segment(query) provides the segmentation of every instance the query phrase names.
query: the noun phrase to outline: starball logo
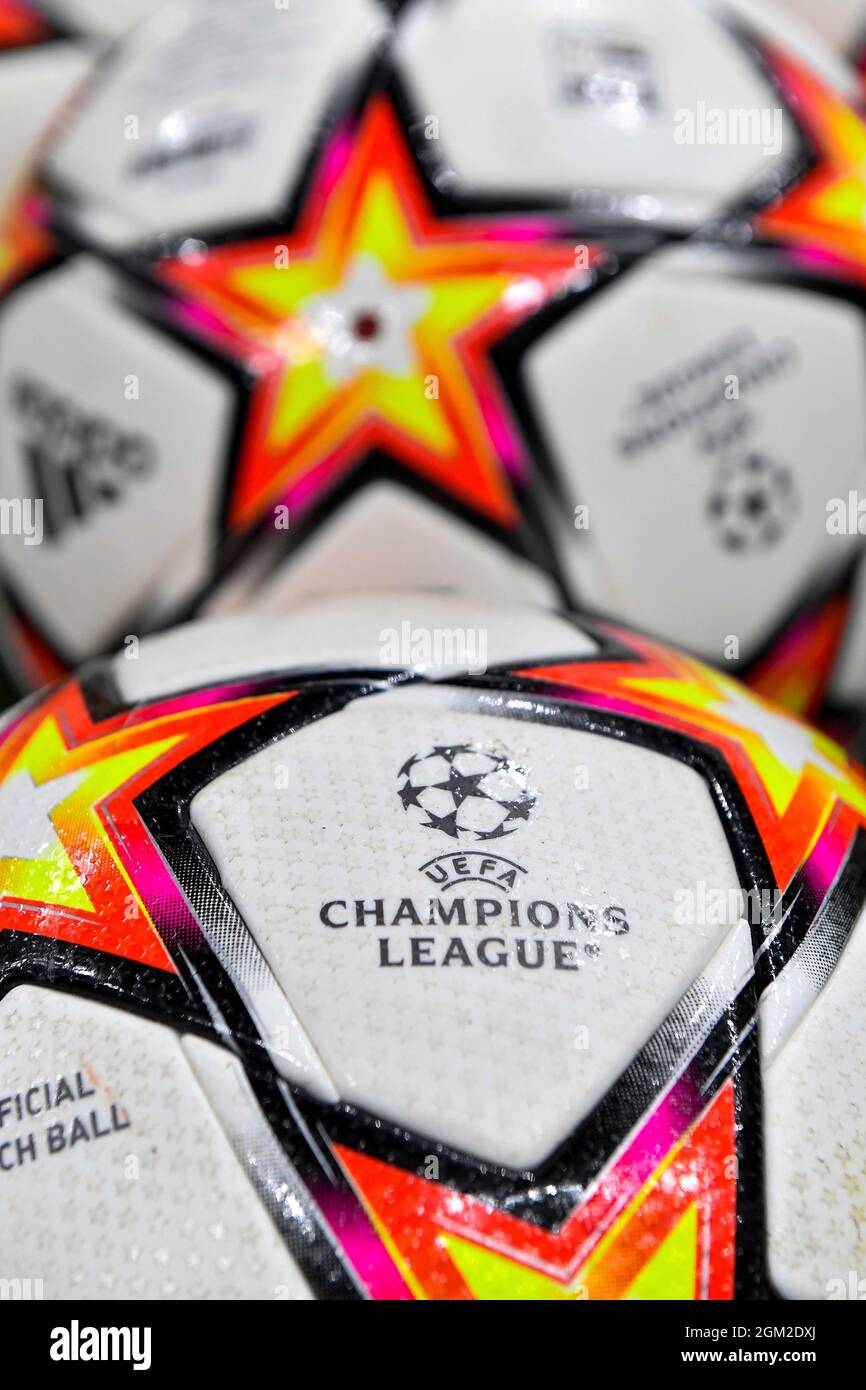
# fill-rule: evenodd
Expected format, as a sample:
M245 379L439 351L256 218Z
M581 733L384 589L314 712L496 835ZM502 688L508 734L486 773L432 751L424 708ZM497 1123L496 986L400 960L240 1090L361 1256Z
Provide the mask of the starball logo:
M422 814L422 824L455 839L463 835L479 842L513 834L520 824L529 820L537 799L528 789L526 771L503 750L488 750L464 743L452 745L435 745L409 758L401 768L398 777L398 793L404 810L418 809Z
M606 939L627 935L631 925L621 904L588 902L576 897L564 900L521 893L519 884L531 871L515 857L498 854L498 841L517 834L538 816L541 797L531 786L529 770L503 747L456 741L427 747L407 757L398 770L396 790L402 808L419 833L433 832L457 844L415 866L428 882L428 894L397 897L358 892L322 902L318 919L329 932L364 931L370 936L379 968L394 970L426 967L579 971L600 956Z

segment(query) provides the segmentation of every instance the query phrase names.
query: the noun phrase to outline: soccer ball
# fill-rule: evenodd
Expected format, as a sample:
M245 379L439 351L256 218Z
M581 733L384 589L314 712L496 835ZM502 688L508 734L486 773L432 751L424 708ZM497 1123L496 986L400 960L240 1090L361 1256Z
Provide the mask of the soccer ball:
M860 1197L865 1159L866 778L832 742L696 660L609 624L422 595L311 599L282 619L228 617L185 626L87 668L7 717L0 747L0 1274L8 1286L42 1272L44 1298L686 1298L832 1297L866 1258ZM398 659L411 638L449 634L450 649L420 663ZM465 662L480 636L485 661Z
M560 598L659 632L799 711L849 714L866 694L864 568L866 125L821 46L741 0L706 8L692 0L459 0L386 7L375 0L213 0L174 5L134 32L79 98L14 208L7 237L7 288L0 310L0 484L7 647L22 684L49 678L87 655L186 615L227 612L253 599L273 615L298 596L346 585L450 584L483 597Z
M155 0L15 0L0 0L0 128L3 138L0 147L0 199L6 200L26 157L49 120L89 70L108 39L119 36L126 27L155 7Z

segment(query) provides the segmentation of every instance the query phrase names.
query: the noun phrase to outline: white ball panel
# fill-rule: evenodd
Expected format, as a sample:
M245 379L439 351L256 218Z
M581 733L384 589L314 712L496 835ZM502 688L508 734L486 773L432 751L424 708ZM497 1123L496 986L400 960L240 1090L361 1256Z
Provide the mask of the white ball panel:
M313 535L282 564L271 554L268 574L262 575L261 557L255 557L247 573L242 572L222 584L204 612L220 615L252 602L257 612L278 617L300 598L345 590L348 579L353 589L444 589L456 584L476 601L496 601L507 595L510 601L524 603L557 603L552 579L534 564L512 553L455 516L392 483L369 484L321 523Z
M113 55L102 79L82 98L80 109L52 150L49 168L86 203L107 205L124 219L104 233L120 242L151 234L188 233L266 217L285 199L310 150L312 140L346 69L362 63L386 28L384 12L373 0L311 0L278 7L270 0L188 0L164 7ZM129 118L139 122L131 138Z
M397 44L420 114L437 116L443 157L462 185L479 191L601 195L601 208L644 219L693 225L772 166L772 156L751 142L714 145L710 160L705 145L674 138L680 111L778 108L777 98L749 56L720 22L692 0L462 0L446 5L431 3L411 8ZM779 111L781 151L790 149L793 133L789 119Z
M268 618L250 612L183 626L143 641L136 660L117 655L113 668L123 698L133 703L216 681L289 670L414 667L442 676L466 671L468 657L483 656L486 666L585 655L597 650L597 644L579 626L544 609L520 608L513 610L474 601L458 603L449 595L387 592L383 594L331 595L302 602L283 618Z
M520 1167L541 1161L602 1095L700 972L738 917L734 909L720 923L676 923L677 892L705 885L711 900L736 905L737 876L717 813L701 777L682 764L619 741L480 714L467 698L417 687L364 700L258 754L210 784L192 803L192 819L233 900L263 951L342 1097L473 1154ZM404 811L398 793L398 770L432 745L504 746L526 774L538 804L511 835L491 840L452 839ZM471 850L506 856L526 870L509 890L466 879L452 892L437 889L422 870L431 857ZM536 901L623 907L631 929L623 934L562 926L538 927L526 914ZM468 925L427 925L428 902L441 894L443 905L463 899ZM403 899L412 899L421 922L387 925ZM529 970L518 961L518 938L533 959L539 943L546 949L542 967ZM460 938L472 963L444 957L453 938ZM566 940L565 967L555 965L553 940ZM357 900L369 907L365 926L354 925ZM521 926L511 924L509 901L521 901ZM576 769L588 768L588 787L575 790ZM337 904L325 915L349 925L327 926L321 917L325 903ZM382 900L386 926L374 926L376 900ZM575 1039L587 1028L588 1049Z
M531 350L527 371L539 411L551 438L566 494L566 516L578 502L589 505L590 529L582 535L584 568L592 551L610 609L718 662L729 635L736 635L745 659L788 613L812 573L840 571L861 539L827 533L827 501L861 484L866 446L866 426L862 406L866 343L862 318L857 309L824 296L728 277L728 259L685 249L658 255L629 273L563 322ZM726 531L709 510L713 496L752 457L763 461L765 475L789 478L793 496L769 507L768 515L780 528L775 541L762 545L743 514L740 549L726 548ZM821 409L803 411L803 401L821 402Z
M106 1006L32 986L20 986L0 1003L0 1277L42 1279L46 1299L228 1299L273 1298L284 1288L295 1298L309 1297L307 1287L255 1193L187 1062L179 1037L170 1030ZM237 1065L228 1053L197 1039L196 1054L206 1050L216 1071ZM63 1077L72 1096L47 1109L44 1086L56 1097ZM242 1124L243 1092L236 1086L236 1125ZM36 1113L17 1115L17 1096Z
M789 1041L769 1067L764 1078L765 1145L770 1275L782 1295L788 1298L850 1297L850 1275L859 1280L866 1269L866 1034L862 984L866 967L866 921L862 915L835 971Z
M817 31L842 52L866 34L866 6L862 0L819 0L779 0L780 6L803 21L805 25Z
M0 562L50 637L75 658L88 655L111 639L131 609L146 604L159 612L159 594L170 590L172 571L180 565L187 590L205 579L221 490L220 472L233 401L227 383L142 320L133 318L116 300L116 287L102 267L81 257L23 287L5 306L0 322L0 439L6 496L43 499L43 541L32 545L22 533L5 537ZM15 399L22 382L36 405L16 408ZM83 517L75 517L70 488L82 499ZM42 473L35 472L30 451L36 448L42 459ZM47 534L52 515L58 522L56 537ZM114 494L111 501L99 496L104 487ZM58 428L61 410L67 423Z
M84 46L72 42L55 41L19 51L0 53L0 185L0 206L5 206L15 184L32 155L37 141L43 135L50 120L88 71L92 60Z

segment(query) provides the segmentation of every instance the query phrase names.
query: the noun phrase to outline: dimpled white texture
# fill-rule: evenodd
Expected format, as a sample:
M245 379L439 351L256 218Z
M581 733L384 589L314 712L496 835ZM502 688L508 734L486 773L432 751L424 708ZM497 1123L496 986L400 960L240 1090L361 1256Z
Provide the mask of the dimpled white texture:
M864 1024L863 981L866 976L866 921L862 915L830 979L784 1048L767 1069L764 1081L765 1151L770 1276L781 1295L788 1298L825 1298L833 1291L829 1281L841 1280L847 1288L850 1270L860 1279L866 1269L866 1030Z
M419 687L366 698L253 756L197 794L190 814L235 904L258 941L343 1099L490 1161L521 1167L540 1162L601 1097L702 969L731 925L676 925L676 891L705 882L709 891L737 888L736 871L708 790L694 770L649 751L603 737L477 713L474 695ZM436 855L472 848L506 856L527 870L509 896L524 900L623 906L631 928L627 935L598 937L599 957L585 956L586 932L518 930L491 920L486 927L327 927L319 917L324 902L384 899L392 913L404 896L421 905L438 891L418 868ZM397 778L403 763L433 746L456 743L502 748L524 768L538 802L528 822L512 835L491 841L458 843L402 809ZM436 961L452 936L462 937L474 964L390 967L379 964L380 941L388 940L391 958L409 959L411 936L433 938ZM515 937L547 942L545 966L533 971L517 965ZM489 969L476 960L477 943L488 936L507 940L508 965ZM549 953L549 937L574 941L579 971L554 970ZM466 882L441 898L504 899L506 895L484 884ZM576 1045L576 1029L587 1028L588 1048ZM575 790L575 780L588 768L588 788Z
M387 26L385 11L372 0L296 0L278 7L273 0L189 0L166 6L140 28L112 56L51 151L50 167L83 203L110 208L118 215L117 238L122 241L153 233L191 233L250 221L270 214L289 195L346 69L358 70ZM130 112L137 114L140 124L138 139L122 138ZM196 154L197 142L210 148L211 154Z
M97 1095L65 1104L26 1121L8 1114L0 1131L0 1145L34 1133L37 1159L0 1173L0 1278L42 1278L46 1299L230 1299L273 1298L278 1287L298 1298L309 1297L307 1288L234 1153L188 1063L179 1037L168 1029L107 1006L31 986L19 986L0 1002L0 1100L42 1082L81 1073ZM131 1127L48 1154L46 1125L62 1122L69 1136L73 1119L97 1110L100 1128L108 1128L111 1103L127 1114ZM9 1163L15 1150L7 1146L0 1154ZM197 1047L222 1051L203 1041Z
M0 324L0 398L7 403L16 382L24 381L39 388L51 401L74 405L73 422L98 420L124 436L146 440L150 462L147 473L126 473L121 465L101 465L117 495L111 501L96 500L82 518L71 517L66 502L59 536L29 546L21 534L4 537L0 562L18 591L24 594L50 638L75 660L111 642L130 612L142 604L182 551L187 584L191 587L205 578L219 498L218 477L231 408L229 387L191 355L170 350L163 335L128 314L116 300L112 277L96 264L81 257L23 287L8 305ZM30 472L26 452L28 437L24 422L8 405L0 414L0 441L8 496L32 497L39 482ZM138 381L141 398L126 398L127 379ZM44 509L46 519L53 494L47 488Z
M601 211L620 211L642 219L693 225L773 166L761 146L744 142L713 146L711 160L703 143L679 143L675 138L677 112L709 108L759 110L779 106L775 95L748 54L718 20L694 0L584 0L576 5L560 0L463 0L447 5L428 3L410 8L397 40L401 61L420 110L437 115L442 156L463 186L486 191L599 194ZM782 149L790 148L792 125L780 112ZM622 69L624 54L632 56L631 68Z
M842 565L861 538L827 534L827 500L863 486L866 426L861 405L866 338L859 313L834 299L735 279L722 273L731 263L717 256L678 250L657 256L613 286L530 350L529 382L556 452L569 504L587 503L593 523L587 539L599 572L608 578L608 594L593 599L631 621L716 661L729 634L736 633L745 659L789 613L810 574ZM708 510L716 480L727 465L739 463L754 452L788 473L793 487L794 510L777 542L748 551L724 549ZM734 376L739 382L739 400L725 400L725 389ZM803 412L803 399L821 399L824 409ZM665 432L668 418L688 421ZM576 546L562 552L568 564Z
M212 682L283 671L365 668L421 665L438 675L464 670L466 662L447 659L458 650L463 632L466 651L484 648L488 666L591 655L598 644L575 624L546 610L527 607L508 608L462 600L443 593L385 594L331 595L302 602L282 619L243 614L186 625L142 642L134 661L118 654L112 667L122 695L128 702L155 698ZM433 661L420 660L428 648ZM408 634L408 645L403 649L403 633Z

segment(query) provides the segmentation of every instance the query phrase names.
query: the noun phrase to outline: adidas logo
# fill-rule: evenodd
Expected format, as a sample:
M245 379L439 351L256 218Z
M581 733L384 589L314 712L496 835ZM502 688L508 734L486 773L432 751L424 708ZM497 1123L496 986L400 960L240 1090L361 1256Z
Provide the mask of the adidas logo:
M42 501L43 531L45 542L57 541L72 525L84 523L95 510L121 501L131 485L147 477L155 467L155 447L143 434L125 431L107 417L82 410L73 400L58 395L31 377L18 376L11 385L11 407L22 428L21 446L33 495Z

